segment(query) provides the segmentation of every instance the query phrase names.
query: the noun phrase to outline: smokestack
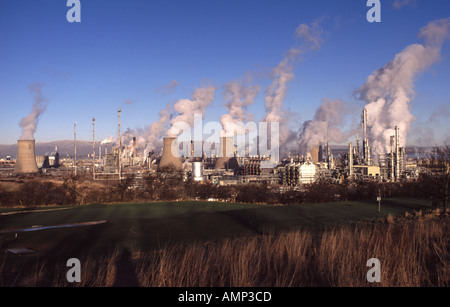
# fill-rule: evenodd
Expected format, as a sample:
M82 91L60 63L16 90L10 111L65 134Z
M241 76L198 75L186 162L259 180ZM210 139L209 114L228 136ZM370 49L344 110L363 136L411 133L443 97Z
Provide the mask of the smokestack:
M397 125L395 128L395 180L398 181L400 176L400 152L399 154L400 134L399 128Z
M133 166L135 161L136 155L136 137L133 137L133 155L132 160L132 164Z
M348 162L349 172L349 176L352 176L353 174L353 144L351 143L349 143L348 148Z
M160 169L164 167L168 167L172 166L173 167L177 170L181 170L182 169L182 165L181 160L173 155L172 150L172 148L174 141L178 138L174 137L165 137L164 140L164 144L162 156L158 167Z
M360 160L360 155L359 140L358 133L356 133L356 155L359 162Z
M216 170L221 169L235 169L238 165L236 158L234 156L234 148L233 137L221 137L220 142L221 142L220 147L221 157L218 157L216 161L215 168Z
M390 155L390 180L394 181L394 171L395 169L394 164L395 166L394 157L394 152L395 140L395 136L391 136L390 139L390 144L391 148Z
M366 140L367 138L367 110L365 109L363 109L362 113L362 117L363 133L363 139Z
M369 150L370 152L369 145L367 135L367 110L365 109L363 109L362 114L362 120L363 140L363 158L364 164L368 165L370 162L370 155Z
M38 168L36 163L35 148L35 140L18 140L18 153L17 160L15 168L15 173L21 174L22 173L38 173Z

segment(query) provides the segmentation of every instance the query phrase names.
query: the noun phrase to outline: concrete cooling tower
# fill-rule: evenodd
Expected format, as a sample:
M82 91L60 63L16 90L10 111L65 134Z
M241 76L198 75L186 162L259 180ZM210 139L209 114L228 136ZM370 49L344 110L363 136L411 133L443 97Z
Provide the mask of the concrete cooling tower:
M164 144L162 156L159 164L158 169L159 169L172 166L173 167L177 170L181 170L182 168L182 164L180 158L175 157L172 152L172 148L173 144L176 139L176 137L165 137L164 140Z
M314 146L310 152L312 163L316 164L317 163L319 162L319 148L318 146Z
M15 173L21 174L22 173L36 173L39 171L37 166L35 152L35 140L18 140L18 152L16 164L15 169Z
M215 168L216 170L221 169L231 169L236 170L239 166L237 159L234 156L234 150L233 137L221 137L220 142L220 152L222 153L222 157L218 157L216 161Z

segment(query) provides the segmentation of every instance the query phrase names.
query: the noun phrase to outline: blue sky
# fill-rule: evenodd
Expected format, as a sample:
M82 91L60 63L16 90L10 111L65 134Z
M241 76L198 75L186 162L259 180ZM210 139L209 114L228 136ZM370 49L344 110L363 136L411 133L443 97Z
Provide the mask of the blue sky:
M0 0L0 144L14 144L21 134L20 120L31 112L34 95L27 89L30 84L43 82L42 93L48 101L47 109L41 114L35 135L38 142L73 139L73 124L77 121L77 139L92 140L92 118L96 117L96 139L100 140L117 134L117 109L122 108L122 127L134 129L147 126L158 119L158 113L168 103L175 103L178 99L190 98L193 91L205 83L216 86L215 99L206 110L205 120L219 121L221 115L226 112L222 95L224 85L228 82L251 76L254 84L261 85L261 91L249 109L257 121L264 117L264 90L271 82L269 74L293 44L295 29L302 23L309 24L318 20L323 31L323 40L320 49L306 53L294 69L295 79L290 82L284 106L294 114L290 126L295 130L305 121L311 119L324 98L341 99L357 107L355 120L359 120L359 113L364 104L356 100L354 93L373 72L387 63L408 45L419 42L416 34L432 20L450 17L450 2L445 0L406 0L400 9L393 6L394 0L381 2L382 23L368 23L366 1L346 0L341 1L309 0L213 0L167 1L131 0L81 0L81 23L69 23L66 19L66 0ZM409 143L414 143L414 132L424 124L435 130L436 143L450 137L447 110L450 102L450 41L443 45L442 60L416 79L415 86L416 96L409 106L416 119L410 132ZM172 91L162 89L174 80L179 84ZM440 112L433 122L428 122L435 112Z

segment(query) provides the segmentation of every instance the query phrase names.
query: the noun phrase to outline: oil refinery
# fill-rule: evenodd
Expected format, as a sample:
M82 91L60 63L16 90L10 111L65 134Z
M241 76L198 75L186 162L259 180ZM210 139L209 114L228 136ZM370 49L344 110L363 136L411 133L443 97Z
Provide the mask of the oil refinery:
M8 163L2 163L1 176L33 176L39 174L55 176L62 176L82 174L90 176L96 180L119 180L131 174L140 177L147 173L162 171L169 171L182 173L185 180L191 179L197 182L208 182L220 185L230 185L252 183L260 183L276 185L284 189L298 189L305 185L313 183L320 178L327 179L337 184L350 181L398 182L404 180L410 180L418 177L420 160L414 157L407 157L406 148L400 146L400 127L394 127L395 132L390 138L390 151L375 156L372 152L370 139L367 132L367 110L363 109L361 122L362 145L357 135L354 143L349 141L348 146L329 145L328 141L317 144L306 154L295 153L282 158L270 167L266 166L271 157L262 155L238 156L234 137L220 137L220 145L214 153L210 154L203 152L201 156L194 156L194 142L191 140L191 148L178 156L173 154L178 145L177 137L169 136L164 137L160 151L145 152L137 149L137 137L133 136L128 145L121 142L96 142L94 133L91 154L77 156L76 126L74 140L74 155L60 156L57 146L54 151L43 156L35 154L35 140L18 140L16 160L9 158Z

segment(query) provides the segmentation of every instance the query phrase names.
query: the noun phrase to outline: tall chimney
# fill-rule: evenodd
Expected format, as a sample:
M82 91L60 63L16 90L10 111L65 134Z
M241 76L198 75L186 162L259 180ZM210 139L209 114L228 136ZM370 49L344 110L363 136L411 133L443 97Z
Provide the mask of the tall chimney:
M172 150L173 144L176 139L176 137L165 137L164 140L164 144L162 156L159 164L158 169L160 169L164 167L168 167L172 166L173 167L177 170L181 170L182 169L182 165L181 160L173 155Z
M391 149L390 154L390 174L389 179L393 181L394 179L395 166L394 157L394 152L395 140L395 136L390 136L390 145Z
M398 181L400 177L400 157L399 146L400 141L399 128L397 125L395 128L395 180Z
M348 148L348 159L349 175L352 176L353 174L353 144L351 143L349 143Z
M136 156L136 137L133 137L133 155L131 164L134 165L134 163Z
M356 133L356 153L358 161L360 160L360 155L359 140L358 133Z
M362 119L363 139L363 158L364 164L368 165L370 162L370 147L369 142L367 136L367 110L365 109L363 109L362 114Z
M35 152L35 140L18 140L18 152L16 164L15 169L15 173L21 174L22 173L36 173L39 171L37 166Z

